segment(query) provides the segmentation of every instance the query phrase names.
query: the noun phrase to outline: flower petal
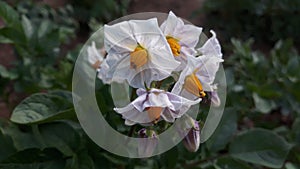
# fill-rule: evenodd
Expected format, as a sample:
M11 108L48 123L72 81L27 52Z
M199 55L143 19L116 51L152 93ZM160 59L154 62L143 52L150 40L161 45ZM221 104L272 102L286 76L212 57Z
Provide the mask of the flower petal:
M100 52L97 50L96 46L95 41L92 41L92 42L91 46L89 46L87 47L88 59L89 63L94 66L94 65L97 67L95 68L99 68L100 64L103 60L104 56L102 56ZM94 64L98 64L96 65Z
M156 89L152 89L144 94L145 90L143 89L138 89L137 92L138 96L133 102L122 108L116 108L114 109L117 113L122 114L122 118L126 119L125 125L132 125L137 123L144 124L152 122L159 119L159 117L169 122L174 122L175 118L179 118L193 105L198 103L202 100L200 99L193 101L187 99L169 92L166 92L162 90ZM154 115L157 118L153 119ZM156 112L159 110L161 112Z
M133 35L129 21L125 21L112 25L104 25L104 34L105 38L104 40L105 48L108 53L122 53L124 52L133 51L137 45L137 43Z
M190 100L195 100L197 97L184 89L184 85L187 77L194 73L199 80L204 91L213 91L214 89L213 83L217 72L219 68L219 63L223 61L222 59L215 57L203 56L201 56L197 58L192 57L188 57L188 62L186 67L181 73L178 80L175 84L171 92L178 95L182 96Z
M148 114L143 108L143 103L146 99L146 94L140 96L131 103L126 106L122 108L114 108L114 112L115 111L120 114L121 114L123 119L128 120L127 123L124 124L128 125L133 125L137 123L141 124L150 123L153 121L153 120L149 118Z
M206 42L201 48L197 49L201 54L208 56L212 56L220 58L222 58L221 46L220 45L218 40L217 40L215 32L212 29L211 31L212 37L207 40Z
M194 127L190 129L190 130L183 140L183 143L187 150L191 152L195 152L199 149L200 143L200 130L199 123L197 121L193 120L194 122Z
M105 65L101 74L106 78L103 78L113 81L122 82L126 80L129 84L131 86L135 88L144 88L145 83L149 88L151 81L159 81L169 76L172 72L180 63L174 59L170 49L166 40L159 27L158 28L157 18L145 20L131 20L127 22L122 22L112 26L106 26L107 31L106 46L107 48L111 47L108 53ZM145 57L141 65L134 68L130 65L130 58L134 59L139 63L141 62L135 58L130 57L131 52L138 46L139 45L147 51L147 59ZM122 38L125 38L126 42L128 39L128 44L121 41ZM124 37L116 37L122 33L127 35L121 35ZM117 43L115 48L113 43ZM103 73L107 73L105 77ZM114 33L115 30L118 33ZM120 40L120 44L118 41L116 40ZM133 55L136 57L138 55ZM134 43L131 41L135 41ZM129 29L130 31L126 30Z
M119 54L113 53L107 55L106 59L104 59L99 70L98 74L98 78L102 80L104 82L102 83L108 84L112 82L113 81L120 83L126 82L125 81L124 77L120 78L116 77L114 77L115 71L119 64L121 62L126 58L130 58L129 56L129 52L126 56L126 53L122 54L123 55Z
M160 48L166 46L166 41L163 34L159 28L157 18L151 18L153 19L143 20L133 20L129 21L130 26L135 39L142 47L147 49L148 50L150 48Z
M180 44L182 44L182 46L185 46L193 48L196 46L199 40L200 35L202 31L202 28L192 25L184 25L184 27L180 30L177 31L175 36L177 36L180 41Z
M174 110L174 107L170 101L167 94L164 92L160 92L158 93L150 91L152 92L148 93L148 97L146 101L143 104L143 108L145 109L149 107L161 107L166 108L164 107L169 107L169 108Z
M175 84L171 92L172 93L179 95L181 92L182 91L185 80L185 79L188 75L192 74L193 70L195 67L195 65L193 65L195 58L189 58L188 61L187 66L183 70L180 75L178 80Z
M166 21L165 20L161 26L161 29L166 36L171 36L179 40L180 44L183 46L185 46L193 48L197 45L199 38L200 35L202 31L202 28L189 24L184 24L184 22L171 11L170 10L168 17Z
M183 26L184 24L184 23L181 19L177 18L177 16L171 11L170 11L167 19L162 24L160 28L167 37L168 35L172 36L176 29L176 28L180 27L179 28Z
M201 98L197 98L196 100L190 100L175 94L168 92L167 94L169 99L172 104L174 108L175 109L168 109L172 111L171 113L174 118L179 118L189 110L191 106L196 104L200 102L201 100ZM166 117L166 113L169 113L164 111L163 113ZM173 120L172 122L174 122Z
M217 70L218 72L220 62L224 62L222 61L224 60L217 57L209 56L201 56L196 59L196 61L199 69L196 73L196 75L201 82L203 87L204 91L212 91L213 89L212 85L214 81L216 74Z

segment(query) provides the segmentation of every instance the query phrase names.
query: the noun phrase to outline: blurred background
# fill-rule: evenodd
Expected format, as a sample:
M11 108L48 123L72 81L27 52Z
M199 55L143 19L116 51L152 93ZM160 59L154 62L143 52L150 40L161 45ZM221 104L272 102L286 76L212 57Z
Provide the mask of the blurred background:
M300 55L300 0L186 0L182 1L168 0L45 0L0 0L0 168L7 169L35 169L83 168L148 169L158 168L225 169L265 169L269 168L300 169ZM208 35L210 29L215 30L222 46L227 84L227 97L226 108L221 123L212 137L195 153L190 153L180 144L164 154L147 159L129 159L110 154L96 145L86 136L78 123L73 109L71 95L71 83L73 66L81 48L90 35L104 24L128 14L143 12L162 12L167 13L171 10L179 17L186 19L196 25L204 28L204 32ZM109 95L107 86L99 85L97 98L107 120L111 125L125 133L129 130L123 127L122 119L112 111L113 104Z

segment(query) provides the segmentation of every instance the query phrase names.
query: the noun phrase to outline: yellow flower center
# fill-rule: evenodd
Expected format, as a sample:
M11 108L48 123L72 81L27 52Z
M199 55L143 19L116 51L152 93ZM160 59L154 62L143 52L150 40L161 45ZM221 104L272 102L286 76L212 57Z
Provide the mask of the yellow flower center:
M168 36L166 38L169 45L171 49L174 56L178 56L180 55L180 51L181 47L179 43L178 44L178 40L172 37Z
M184 89L196 96L199 97L205 97L206 95L206 94L203 90L203 89L202 85L200 81L195 74L196 73L192 73L192 74L186 77L184 85Z
M137 69L141 67L147 63L148 59L148 54L147 50L142 47L139 45L138 45L133 52L130 53L130 68Z

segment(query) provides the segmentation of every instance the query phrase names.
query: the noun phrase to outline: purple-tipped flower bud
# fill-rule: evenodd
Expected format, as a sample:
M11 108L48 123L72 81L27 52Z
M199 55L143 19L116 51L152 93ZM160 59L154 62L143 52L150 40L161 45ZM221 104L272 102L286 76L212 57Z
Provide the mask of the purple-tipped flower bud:
M140 157L148 157L152 156L153 153L158 143L158 138L156 132L152 130L148 130L144 128L140 130L139 129L138 133L141 138L139 141L138 149L138 153Z
M183 140L183 143L187 150L191 152L195 152L199 149L200 143L200 129L198 121L194 120L195 119L190 118L193 124L188 133Z

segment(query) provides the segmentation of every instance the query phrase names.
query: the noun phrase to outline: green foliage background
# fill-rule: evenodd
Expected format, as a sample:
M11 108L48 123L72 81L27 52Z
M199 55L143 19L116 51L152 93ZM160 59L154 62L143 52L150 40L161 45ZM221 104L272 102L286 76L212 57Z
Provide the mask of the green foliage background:
M2 99L9 104L7 87L12 86L13 92L24 93L29 96L13 109L10 119L1 119L0 124L0 169L98 169L102 168L129 169L179 168L204 169L260 169L271 168L300 169L300 57L296 47L299 42L299 18L300 0L287 1L266 0L244 1L228 0L224 1L210 0L204 2L204 7L198 11L205 14L206 18L205 26L219 29L219 35L223 35L226 78L228 86L226 108L220 124L211 138L195 153L190 153L180 144L163 154L147 159L130 159L117 156L105 151L93 143L84 132L78 123L73 107L71 91L71 79L73 66L81 46L79 39L86 36L102 24L125 14L130 1L92 1L73 1L63 7L53 8L44 4L31 1L17 1L10 4L0 0L0 16L4 23L0 30L0 44L11 44L17 58L12 68L6 68L0 64L0 94ZM122 118L112 111L113 103L109 99L108 87L98 82L96 91L98 102L103 110L106 120L115 128L124 133L128 133L130 129L124 127ZM261 49L259 45L263 43L273 47L269 50ZM73 41L77 41L78 46L67 48Z

